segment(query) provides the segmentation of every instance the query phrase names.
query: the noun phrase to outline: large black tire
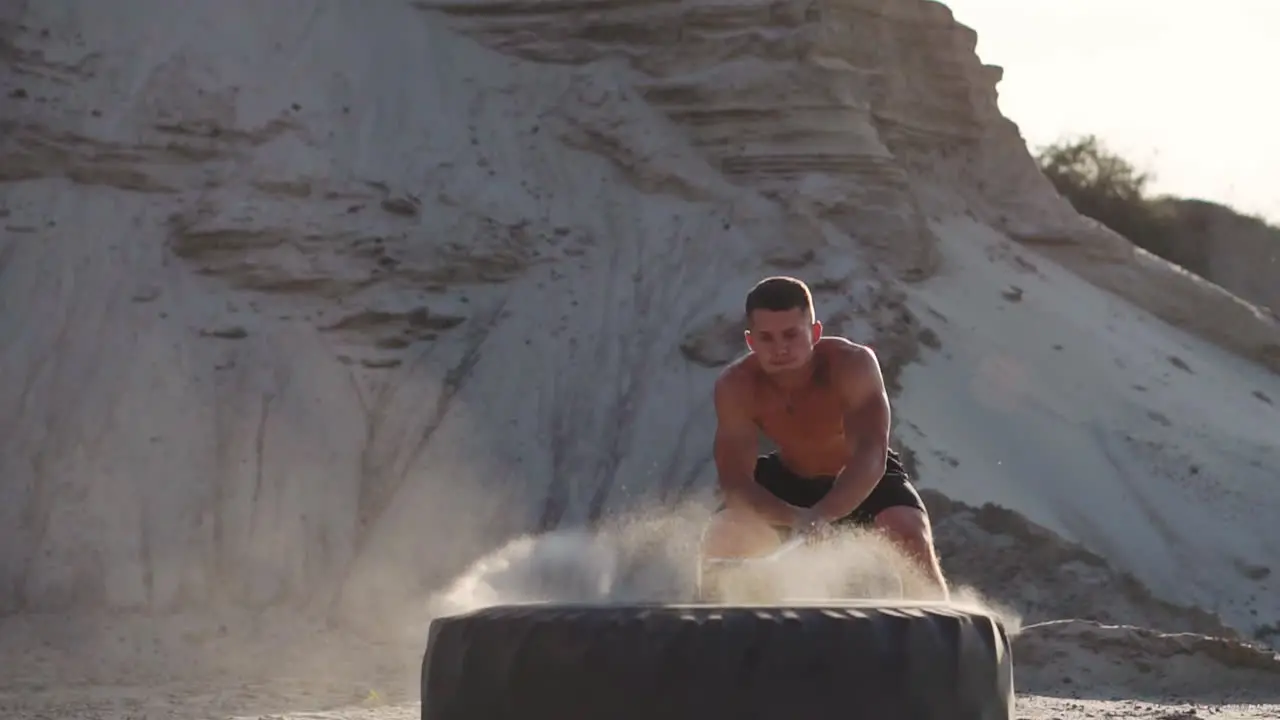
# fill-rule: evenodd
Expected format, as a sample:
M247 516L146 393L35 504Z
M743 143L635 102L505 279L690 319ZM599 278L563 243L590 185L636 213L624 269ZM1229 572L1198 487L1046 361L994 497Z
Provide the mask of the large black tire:
M874 718L878 720L1012 720L1014 699L1011 648L1005 628L995 615L955 610L941 604L901 601L888 603L851 601L805 605L769 606L665 605L573 605L541 604L501 606L432 621L421 674L422 720L835 720L839 718Z

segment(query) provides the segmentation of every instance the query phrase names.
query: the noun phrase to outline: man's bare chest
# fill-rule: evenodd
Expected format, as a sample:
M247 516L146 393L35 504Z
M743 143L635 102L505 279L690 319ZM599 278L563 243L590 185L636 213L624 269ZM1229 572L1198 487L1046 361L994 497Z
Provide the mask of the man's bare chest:
M757 424L765 434L777 441L790 440L801 441L824 442L844 435L844 412L841 400L833 391L822 389L790 394L771 389L757 393L755 408L755 418Z

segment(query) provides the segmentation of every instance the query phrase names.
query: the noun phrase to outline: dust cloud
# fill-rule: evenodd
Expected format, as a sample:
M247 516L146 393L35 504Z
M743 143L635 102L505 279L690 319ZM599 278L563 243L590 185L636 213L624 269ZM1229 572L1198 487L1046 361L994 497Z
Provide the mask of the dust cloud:
M520 536L478 559L426 603L428 620L504 604L541 602L608 604L696 602L697 546L708 515L704 508L682 507L677 509L622 516L593 530L569 529ZM937 592L909 558L880 533L846 529L826 542L798 547L773 561L748 563L717 575L722 604L781 604L866 599L939 601ZM995 604L970 587L952 585L947 603L953 609L993 614L999 617L1012 637L1019 632L1022 620L1013 609Z

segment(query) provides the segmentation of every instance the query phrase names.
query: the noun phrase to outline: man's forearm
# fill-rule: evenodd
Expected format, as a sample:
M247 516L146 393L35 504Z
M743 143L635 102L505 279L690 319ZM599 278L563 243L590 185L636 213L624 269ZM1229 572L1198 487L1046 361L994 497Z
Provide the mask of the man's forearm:
M814 508L823 519L832 520L845 516L852 512L866 500L884 474L887 461L887 449L884 445L877 446L859 446L851 461L843 468L836 478L832 488L827 494Z

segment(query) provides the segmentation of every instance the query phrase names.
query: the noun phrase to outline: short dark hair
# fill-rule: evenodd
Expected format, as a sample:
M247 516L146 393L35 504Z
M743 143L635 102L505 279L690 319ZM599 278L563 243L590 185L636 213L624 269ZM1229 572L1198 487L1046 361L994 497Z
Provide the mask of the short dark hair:
M752 311L760 309L778 312L794 309L806 310L811 320L815 317L812 297L809 287L802 281L796 278L787 276L772 276L759 281L747 294L745 304L746 318L749 322Z

